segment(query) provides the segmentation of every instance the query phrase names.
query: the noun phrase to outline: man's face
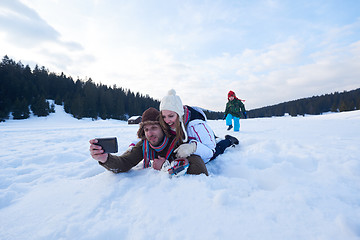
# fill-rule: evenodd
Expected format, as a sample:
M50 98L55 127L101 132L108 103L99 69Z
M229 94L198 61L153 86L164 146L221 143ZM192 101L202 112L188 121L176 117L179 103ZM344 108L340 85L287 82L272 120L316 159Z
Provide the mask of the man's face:
M146 139L154 146L156 146L160 145L160 144L164 138L164 134L159 124L148 124L144 126L144 130Z
M230 96L229 99L230 101L234 100L234 96Z

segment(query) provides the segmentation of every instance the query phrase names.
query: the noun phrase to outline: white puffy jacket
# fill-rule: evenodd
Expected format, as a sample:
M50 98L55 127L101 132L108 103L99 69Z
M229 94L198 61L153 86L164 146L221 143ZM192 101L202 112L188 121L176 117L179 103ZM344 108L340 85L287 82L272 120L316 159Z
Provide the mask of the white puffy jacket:
M215 151L216 143L215 136L213 131L207 123L206 121L199 119L195 119L191 121L190 121L187 126L187 135L188 133L189 142L196 142L197 146L196 150L193 154L199 155L203 160L206 163L211 159ZM206 120L206 117L202 110L195 107L191 107L202 114L205 118Z

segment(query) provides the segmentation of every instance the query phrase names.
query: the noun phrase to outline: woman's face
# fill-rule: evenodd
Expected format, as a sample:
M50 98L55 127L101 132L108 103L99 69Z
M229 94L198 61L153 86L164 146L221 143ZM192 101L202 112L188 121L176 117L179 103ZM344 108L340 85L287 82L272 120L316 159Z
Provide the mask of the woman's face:
M168 110L162 110L161 113L165 123L172 129L174 129L176 128L176 124L175 124L178 117L178 114L176 112Z
M234 96L230 96L229 99L230 101L234 100Z

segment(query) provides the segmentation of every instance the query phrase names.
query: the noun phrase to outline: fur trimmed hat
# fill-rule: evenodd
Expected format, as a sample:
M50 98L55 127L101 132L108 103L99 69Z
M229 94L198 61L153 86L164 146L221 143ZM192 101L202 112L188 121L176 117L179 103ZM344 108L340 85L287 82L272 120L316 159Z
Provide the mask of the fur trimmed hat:
M162 98L161 102L160 103L160 111L164 110L168 110L176 112L179 116L181 123L183 120L184 112L184 108L181 100L179 96L176 95L176 91L173 89L172 89L168 91L168 95Z
M143 112L142 117L142 119L139 125L139 129L137 133L138 138L142 139L146 139L145 138L144 126L148 124L158 124L160 125L159 119L160 115L160 111L152 107L149 108Z

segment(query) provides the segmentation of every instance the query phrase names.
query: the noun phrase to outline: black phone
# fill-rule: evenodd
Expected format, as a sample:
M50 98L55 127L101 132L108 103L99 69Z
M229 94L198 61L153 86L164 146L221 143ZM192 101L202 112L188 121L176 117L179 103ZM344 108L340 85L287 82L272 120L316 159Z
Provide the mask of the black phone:
M104 153L114 153L118 152L118 148L117 139L116 137L113 137L109 138L96 138L98 141L99 142L94 144L97 145L101 146L104 151Z

